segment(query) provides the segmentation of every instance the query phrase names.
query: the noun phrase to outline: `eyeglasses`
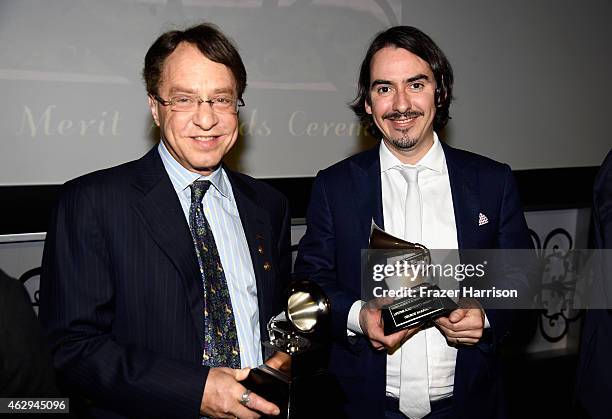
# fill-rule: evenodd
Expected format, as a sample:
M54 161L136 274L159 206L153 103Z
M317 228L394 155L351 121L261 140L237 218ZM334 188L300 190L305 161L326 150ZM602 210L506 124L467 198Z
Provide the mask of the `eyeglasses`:
M201 103L208 103L213 111L216 113L230 113L234 114L238 113L239 108L245 106L245 104L242 98L235 99L235 98L227 96L216 96L207 100L205 100L198 96L192 95L179 95L171 97L169 100L165 100L157 95L152 95L152 97L164 106L170 106L171 110L179 112L193 112L197 111Z

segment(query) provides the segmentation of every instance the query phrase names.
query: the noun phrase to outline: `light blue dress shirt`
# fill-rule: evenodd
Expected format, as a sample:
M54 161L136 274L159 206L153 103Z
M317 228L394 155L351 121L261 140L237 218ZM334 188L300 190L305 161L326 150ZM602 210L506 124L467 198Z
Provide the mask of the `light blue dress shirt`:
M226 278L236 322L242 368L259 366L263 361L262 357L256 282L252 261L231 185L225 171L220 167L209 176L203 176L188 170L178 163L169 152L162 141L159 142L158 150L165 168L180 201L187 223L189 223L189 211L191 200L190 184L197 180L209 180L212 184L203 199L204 213L213 233Z

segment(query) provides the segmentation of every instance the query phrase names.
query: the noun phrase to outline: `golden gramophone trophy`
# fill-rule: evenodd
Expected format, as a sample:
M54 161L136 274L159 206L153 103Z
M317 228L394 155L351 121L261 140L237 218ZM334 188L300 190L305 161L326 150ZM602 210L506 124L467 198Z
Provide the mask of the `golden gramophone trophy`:
M385 276L385 283L390 295L403 295L381 306L381 311L385 334L388 335L409 327L426 324L438 317L446 315L456 308L457 304L450 297L440 296L440 288L431 281L426 268L431 262L431 255L429 249L419 243L412 243L392 236L373 224L369 244L369 249L378 251L375 260L380 261L382 256L384 264L388 264L390 259L407 268L413 267L402 272L402 276L395 273Z
M251 370L248 377L241 383L247 388L275 404L280 408L281 412L278 418L293 418L291 405L296 387L305 376L311 376L318 373L308 360L308 354L316 350L318 345L317 336L328 318L330 307L329 300L317 284L308 280L299 280L292 283L288 292L287 305L285 311L272 318L267 325L269 340L263 343L267 348L289 354L292 358L290 375L270 367L265 364Z

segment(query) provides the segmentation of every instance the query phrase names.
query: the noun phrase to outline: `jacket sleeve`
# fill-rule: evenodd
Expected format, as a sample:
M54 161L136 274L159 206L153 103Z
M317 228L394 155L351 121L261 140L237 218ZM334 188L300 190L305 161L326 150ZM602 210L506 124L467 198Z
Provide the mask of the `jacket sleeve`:
M334 214L330 206L323 176L319 173L314 182L309 207L307 213L307 230L300 242L294 270L295 274L304 277L310 278L321 286L330 300L331 306L331 332L334 339L347 340L347 318L351 306L357 299L337 278L338 272L336 263L337 253L337 241Z
M500 256L509 258L508 264L509 269L500 280L500 287L517 290L523 303L531 301L536 290L535 279L539 278L537 274L538 269L535 253L531 259L529 253L520 250L533 249L533 245L525 219L516 182L509 166L503 165L503 189L501 201L497 237L497 249L516 249L521 260L520 264L514 259L511 252L502 252ZM535 312L524 307L514 309L492 309L486 310L487 316L491 324L494 343L501 343L512 335L529 337L532 333L535 326Z

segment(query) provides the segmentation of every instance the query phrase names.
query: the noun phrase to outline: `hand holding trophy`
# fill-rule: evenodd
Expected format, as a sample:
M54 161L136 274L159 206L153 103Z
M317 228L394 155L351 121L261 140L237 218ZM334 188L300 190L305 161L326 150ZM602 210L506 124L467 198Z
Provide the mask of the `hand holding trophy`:
M287 304L285 311L272 318L267 326L270 341L264 342L264 346L287 355L291 358L289 363L285 362L271 362L282 369L275 368L265 364L251 370L248 377L242 383L245 387L277 405L281 411L279 418L292 418L291 409L291 402L295 396L294 391L296 384L307 375L313 375L317 373L316 369L306 367L302 359L308 359L308 353L317 349L317 336L323 324L327 321L330 308L329 301L320 287L314 282L307 280L293 281L288 291ZM289 371L279 366L290 364Z
M439 290L438 286L432 283L424 268L431 263L430 250L421 244L408 242L388 234L373 223L370 237L369 248L373 253L372 258L377 262L384 261L383 265L390 265L389 261L392 260L396 265L404 268L399 276L397 272L384 276L387 294L391 296L403 296L399 298L392 298L386 297L379 300L383 302L381 309L381 313L385 335L389 335L403 329L420 325L425 325L438 317L446 315L457 308L457 304L450 298L445 296L435 296ZM371 260L368 266L372 266ZM369 301L373 304L377 301Z

